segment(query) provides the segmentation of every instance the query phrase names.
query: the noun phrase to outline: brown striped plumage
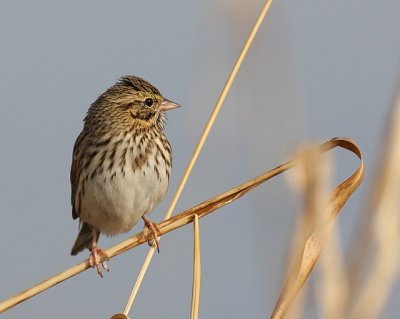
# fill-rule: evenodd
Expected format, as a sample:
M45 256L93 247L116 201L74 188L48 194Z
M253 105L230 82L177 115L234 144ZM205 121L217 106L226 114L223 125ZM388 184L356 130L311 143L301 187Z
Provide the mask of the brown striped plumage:
M165 116L164 112L180 106L162 97L158 90L145 80L134 76L125 76L101 95L90 107L84 120L84 127L77 139L74 146L71 170L71 187L72 217L80 219L80 232L71 251L72 256L88 247L91 251L91 264L96 267L100 275L99 262L99 255L104 254L96 245L100 233L114 235L128 231L143 217L157 206L166 193L172 166L172 149L164 134Z

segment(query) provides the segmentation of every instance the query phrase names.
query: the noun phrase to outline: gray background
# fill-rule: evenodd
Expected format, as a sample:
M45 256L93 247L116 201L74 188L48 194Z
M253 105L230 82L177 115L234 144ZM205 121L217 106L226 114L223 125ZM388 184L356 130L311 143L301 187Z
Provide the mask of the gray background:
M150 218L160 220L170 200L213 106L263 2L254 0L162 1L20 1L3 0L0 5L0 95L1 99L0 132L0 178L1 224L0 301L86 258L87 252L73 258L68 254L78 230L77 222L71 219L69 174L72 146L82 126L82 119L90 103L123 74L139 75L152 82L167 97L185 106L169 114L167 133L175 154L173 176L168 197ZM400 62L400 2L396 0L311 1L276 0L242 67L213 130L177 206L178 212L272 168L290 157L295 146L306 140L320 141L336 136L348 136L357 140L363 150L367 167L365 183L344 208L340 223L345 245L351 237L369 187L388 111L393 99ZM242 199L201 221L202 270L203 274L200 314L203 318L264 318L271 312L281 285L286 258L286 249L299 206L286 178L278 177ZM106 318L124 309L131 288L148 248L144 245L110 261L111 270L102 281L92 269L4 313L3 318ZM133 308L131 318L188 318L190 308L192 265L192 229L191 225L163 237L160 254L155 256ZM356 160L341 151L338 155L338 181L355 169ZM399 313L400 288L398 284L380 318L392 318ZM306 318L319 317L312 293ZM102 237L100 243L103 248L126 238L126 234L111 239ZM137 225L130 235L141 230L142 225Z

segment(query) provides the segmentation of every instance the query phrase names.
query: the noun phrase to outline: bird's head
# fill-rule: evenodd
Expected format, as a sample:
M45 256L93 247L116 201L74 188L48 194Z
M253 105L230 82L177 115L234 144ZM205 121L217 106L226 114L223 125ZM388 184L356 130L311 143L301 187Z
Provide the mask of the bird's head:
M100 96L91 106L85 119L85 124L97 124L102 126L107 125L108 129L126 130L133 129L137 127L155 127L164 129L166 111L179 107L180 105L169 100L163 97L159 91L155 87L145 80L135 76L124 76L119 81Z

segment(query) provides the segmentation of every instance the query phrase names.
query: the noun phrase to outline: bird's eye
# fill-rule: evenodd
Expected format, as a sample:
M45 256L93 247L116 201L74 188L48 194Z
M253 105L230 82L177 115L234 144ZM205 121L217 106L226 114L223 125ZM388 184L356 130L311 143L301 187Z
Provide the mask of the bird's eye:
M145 101L145 105L149 107L151 107L152 106L154 102L152 98L147 98Z

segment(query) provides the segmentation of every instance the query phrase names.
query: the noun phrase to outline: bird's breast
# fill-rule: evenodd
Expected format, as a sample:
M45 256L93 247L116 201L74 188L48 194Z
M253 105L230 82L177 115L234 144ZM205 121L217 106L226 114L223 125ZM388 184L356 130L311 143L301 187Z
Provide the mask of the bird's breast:
M163 136L147 133L133 135L127 135L112 139L108 145L94 150L88 150L88 153L95 153L89 164L82 163L87 166L86 173L80 176L82 188L78 189L76 204L79 208L79 214L81 219L110 236L130 230L144 214L151 212L161 201L165 196L168 186L172 159L169 145Z

